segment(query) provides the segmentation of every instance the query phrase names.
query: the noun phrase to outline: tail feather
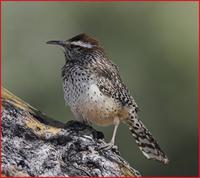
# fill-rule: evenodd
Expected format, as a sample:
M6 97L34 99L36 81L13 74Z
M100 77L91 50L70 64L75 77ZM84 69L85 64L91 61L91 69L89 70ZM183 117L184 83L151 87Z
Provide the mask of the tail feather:
M153 159L161 162L165 164L167 164L169 161L167 157L163 151L161 149L159 145L145 126L137 117L137 114L135 113L131 113L131 117L126 122L129 126L129 128L133 136L134 137L139 148L147 159Z

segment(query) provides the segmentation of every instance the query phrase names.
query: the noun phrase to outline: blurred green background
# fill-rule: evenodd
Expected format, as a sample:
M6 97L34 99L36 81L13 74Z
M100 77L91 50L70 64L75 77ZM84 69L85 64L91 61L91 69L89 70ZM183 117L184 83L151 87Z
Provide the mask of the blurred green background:
M61 76L61 68L64 64L64 55L59 48L44 43L49 40L70 38L80 33L85 32L97 38L105 49L110 59L119 65L122 77L132 93L140 108L139 116L158 141L170 159L170 165L163 165L157 162L146 160L137 147L126 126L122 124L118 130L116 143L119 147L122 156L145 176L154 176L158 175L171 176L194 176L198 174L198 110L197 106L198 84L198 6L197 2L119 2L99 3L61 2L3 2L2 22L3 26L2 59L3 75L3 86L18 96L47 114L65 123L73 118L69 108L64 103ZM112 126L104 128L93 126L106 134L106 141L110 140L113 130Z

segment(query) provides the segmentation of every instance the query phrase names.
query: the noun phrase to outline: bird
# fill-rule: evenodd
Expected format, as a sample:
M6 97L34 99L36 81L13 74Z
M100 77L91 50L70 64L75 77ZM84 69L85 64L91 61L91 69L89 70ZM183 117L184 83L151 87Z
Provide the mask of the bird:
M110 60L106 55L105 51L96 39L85 33L82 33L67 40L53 40L46 42L48 44L61 46L64 52L65 58L65 64L62 68L61 76L62 76L65 103L69 106L76 119L87 124L94 124L102 126L114 125L113 135L111 141L104 146L105 149L110 149L114 146L117 129L120 123L124 123L128 125L130 131L143 155L148 159L152 159L160 162L166 164L170 161L150 132L139 118L138 113L139 108L127 87L120 76L119 67Z

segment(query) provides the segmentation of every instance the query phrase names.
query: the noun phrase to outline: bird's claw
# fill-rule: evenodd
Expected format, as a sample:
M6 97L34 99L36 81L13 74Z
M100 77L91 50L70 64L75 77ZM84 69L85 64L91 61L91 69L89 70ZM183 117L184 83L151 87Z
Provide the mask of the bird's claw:
M111 150L112 149L116 150L119 148L117 146L110 142L111 143L107 143L99 148L101 149L99 150Z

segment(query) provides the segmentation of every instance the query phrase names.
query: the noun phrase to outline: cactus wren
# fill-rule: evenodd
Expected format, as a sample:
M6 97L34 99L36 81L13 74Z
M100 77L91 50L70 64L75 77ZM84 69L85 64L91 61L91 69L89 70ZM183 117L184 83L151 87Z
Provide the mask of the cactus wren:
M166 164L168 161L167 157L151 134L142 122L139 120L137 115L138 107L132 96L130 94L126 86L123 82L120 76L118 67L106 57L104 50L99 44L98 41L85 34L80 34L66 41L48 41L47 44L59 45L63 47L65 56L66 63L62 69L62 75L65 101L70 107L76 118L80 121L88 123L96 123L94 124L105 126L113 124L114 128L113 135L110 143L105 147L111 148L114 144L117 129L120 122L128 124L130 130L140 149L146 158L160 161Z

